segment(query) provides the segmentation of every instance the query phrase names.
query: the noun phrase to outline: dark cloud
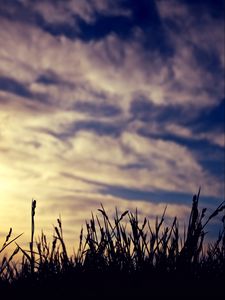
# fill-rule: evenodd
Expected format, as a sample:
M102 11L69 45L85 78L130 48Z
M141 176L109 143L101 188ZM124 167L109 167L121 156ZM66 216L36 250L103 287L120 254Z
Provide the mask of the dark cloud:
M129 38L132 32L133 26L132 20L128 17L122 16L107 16L99 14L95 15L96 20L95 22L90 24L90 23L85 22L84 20L80 18L78 23L80 30L79 35L75 35L77 36L81 39L85 41L96 40L102 39L108 35L112 33L116 33L119 37L124 38Z
M91 180L65 172L61 172L60 175L66 178L72 179L81 181L89 184L98 187L98 192L103 195L110 195L116 197L133 201L143 201L155 203L163 202L167 203L180 204L185 204L190 205L192 201L193 193L197 193L197 190L192 193L184 193L180 192L164 190L154 189L156 190L143 190L125 187L114 185L107 184L93 180ZM220 203L221 199L214 197L201 196L201 205L214 206Z
M168 39L163 26L154 0L143 0L139 1L129 0L124 1L120 1L117 3L118 9L118 13L107 11L101 11L95 10L93 5L92 20L91 22L83 18L83 16L75 12L71 12L70 17L70 23L65 16L64 23L62 20L59 22L50 22L37 10L35 10L35 5L39 2L35 1L33 7L30 3L26 4L19 1L10 1L8 2L0 8L0 15L12 21L18 21L24 23L35 25L54 36L65 36L70 39L79 39L87 42L100 40L113 33L124 40L132 40L134 36L134 32L138 27L143 33L142 38L139 39L139 43L142 45L146 52L150 50L158 51L164 56L171 56L174 52L173 46ZM38 4L47 3L52 5L56 8L65 4L64 1L42 1ZM131 14L121 14L119 7L131 12Z
M152 138L166 141L170 141L187 148L189 152L193 154L197 161L204 170L213 176L219 181L224 180L225 167L223 163L224 159L224 148L211 142L205 138L201 138L194 134L192 137L185 137L177 135L173 133L165 132L159 130L157 133L152 133L144 126L138 130L138 134L145 137L152 139Z
M27 129L31 130L33 132L37 132L52 136L53 137L57 139L60 139L62 134L50 129L42 127L27 127Z
M7 77L1 76L0 79L0 90L6 91L23 97L28 98L32 98L33 95L32 94L27 87L18 81L14 79Z
M221 18L222 18L223 20L224 16L225 5L223 0L181 0L181 2L188 6L193 14L202 15L202 14L207 12L212 17L216 19Z
M174 48L167 36L159 14L155 0L142 0L138 1L132 0L125 0L123 3L124 6L130 8L132 12L132 21L133 27L138 27L142 30L145 35L144 39L142 41L144 47L146 51L156 51L160 52L164 56L172 56L174 53Z
M50 104L49 98L47 94L43 93L37 93L39 92L34 93L30 91L28 87L24 84L14 79L9 77L1 76L0 79L0 90L19 96L24 98L28 101L35 102L39 102L47 106L48 105ZM33 107L28 105L30 104L28 103L24 103L24 106L30 107L32 109ZM3 100L3 104L5 102L4 98ZM1 97L0 100L1 102Z
M72 82L69 80L65 80L62 78L57 74L50 70L47 71L42 73L37 77L37 78L35 82L42 85L47 86L45 87L52 86L57 86L60 88L76 89L76 83ZM47 93L47 90L46 91Z
M61 35L65 36L70 39L75 39L79 37L78 32L78 28L75 24L75 21L73 25L66 23L66 19L64 23L57 24L53 23L48 23L41 17L39 17L37 23L41 28L49 33L54 36L61 36Z
M126 166L121 166L121 169L128 170L136 169L134 170L143 169L141 170L146 169L153 169L151 168L150 167L150 163L149 161L147 165L146 162L147 161L142 161L140 159L138 163L127 164ZM129 154L129 149L128 152Z
M195 56L196 61L206 72L213 73L216 71L217 72L217 76L223 76L223 71L224 71L221 65L221 63L217 53L211 49L205 49L200 46L202 45L196 46L197 45L193 46L193 52Z
M88 102L80 101L79 103L79 101L74 104L74 109L77 111L88 114L89 115L92 117L113 117L117 116L121 114L121 109L117 106L112 105L105 103Z
M145 122L159 122L162 124L168 123L185 124L190 120L191 120L195 117L196 113L192 110L192 114L186 112L189 108L182 105L169 104L165 105L156 104L149 99L143 96L139 96L134 99L131 103L130 108L130 112L133 120L139 120Z
M172 104L164 105L160 105L156 104L152 101L144 97L138 97L132 101L130 106L131 120L139 120L143 122L148 124L156 122L164 127L168 124L174 124L183 126L193 132L193 134L197 134L211 132L220 133L224 131L225 115L225 99L219 100L217 105L194 109L191 105L184 106L183 104L178 105ZM146 131L142 130L143 134Z
M116 136L120 135L121 131L123 131L123 128L121 128L121 124L108 123L102 122L95 120L97 121L84 121L74 122L74 123L66 132L62 133L61 137L65 137L74 136L76 133L77 132L82 130L87 131L93 132L101 136L106 135L113 136L117 137Z
M95 22L89 23L78 17L79 33L72 32L72 28L67 28L66 33L67 36L73 38L78 37L78 38L86 41L103 39L110 34L113 33L124 40L132 40L134 37L134 32L138 27L143 33L142 37L138 39L141 46L142 45L144 51L154 50L160 52L164 57L173 55L174 51L173 46L170 42L165 32L154 0L144 0L138 1L129 0L125 1L121 1L121 8L129 9L131 13L129 16L111 15L110 14L106 15L95 12ZM56 29L54 33L58 33Z
M105 184L94 180L90 180L86 178L75 175L70 173L64 172L60 172L60 175L63 177L71 179L80 181L85 183L89 183L87 184L103 187L105 187Z
M188 149L194 156L205 171L216 177L218 181L224 180L224 164L220 163L224 160L224 147L215 144L213 138L215 136L224 132L225 121L224 117L225 111L225 100L223 99L218 105L211 107L205 107L199 110L194 111L192 107L184 108L184 106L174 105L156 105L151 101L143 97L133 100L130 107L131 121L140 120L144 125L138 128L137 133L142 136L152 139L161 139L165 141L171 141ZM166 127L172 125L181 126L190 132L189 136L182 135L182 133L170 131ZM151 124L157 124L157 131L150 131ZM209 134L212 138L210 141Z
M49 135L53 136L53 137L63 141L65 141L76 136L76 134L80 131L93 132L97 135L102 136L110 136L115 137L119 136L123 129L122 129L120 124L106 123L98 121L92 121L86 120L88 121L76 121L69 125L65 126L62 125L60 129L56 131L47 128L41 127L34 127L30 128L31 130L43 133Z
M224 150L218 151L216 152L219 152L217 156L215 158L215 153L213 152L209 153L209 156L207 157L203 156L206 154L203 152L209 152L209 150L202 152L201 154L199 151L199 157L198 161L199 163L204 169L206 171L210 174L214 176L217 180L221 182L225 182L225 175L224 177L225 172L225 168L223 163L222 163L224 159Z
M55 74L51 73L45 73L47 74L42 74L37 78L36 82L44 85L56 85L62 82L60 80Z
M132 118L133 119L142 120L140 121L147 122L156 117L157 113L157 108L152 101L149 100L144 97L138 97L132 101L130 107L130 111Z
M185 204L190 205L192 201L193 194L189 193L174 192L168 191L157 190L153 191L146 191L135 189L116 186L104 186L106 187L102 189L99 191L103 194L110 195L117 197L134 201L145 201L155 203L163 202L167 203L180 204ZM220 203L221 199L203 196L201 196L201 205L211 205L213 200L215 206L215 203Z
M8 19L13 22L18 21L23 23L36 24L42 21L43 19L41 15L33 11L32 7L23 3L22 1L12 0L8 1L0 0L0 16Z
M84 19L83 16L75 12L71 12L70 17L70 22L65 18L64 23L62 20L59 22L48 22L38 10L35 10L35 5L39 2L40 5L46 3L54 6L55 8L65 5L65 10L69 10L68 9L64 1L33 1L34 6L30 3L23 4L21 1L2 1L5 3L0 6L0 15L13 21L18 21L31 24L36 25L54 36L58 36L63 35L71 39L80 39L86 41L101 39L113 32L124 38L131 33L133 25L129 17L121 16L118 10L118 15L111 14L109 9L106 16L105 12L99 12L93 8L93 20L91 23ZM2 0L0 2L1 5Z
M210 131L220 132L221 133L225 131L225 98L223 98L218 104L212 107L207 107L201 110L198 116L190 125L193 129L196 134L203 132Z
M75 20L73 25L68 24L66 18L64 23L58 24L59 23L54 24L47 22L43 16L40 12L34 9L36 4L39 2L40 5L46 3L47 1L39 1L33 0L33 6L31 2L24 3L15 0L7 1L0 0L0 16L8 19L13 22L18 22L35 26L37 26L50 33L55 36L64 35L70 38L74 38L77 37L77 28L75 25ZM48 0L48 3L52 3L54 6L54 2ZM55 5L56 4L60 2L62 3L62 1L55 1ZM1 6L1 2L5 2L2 4Z

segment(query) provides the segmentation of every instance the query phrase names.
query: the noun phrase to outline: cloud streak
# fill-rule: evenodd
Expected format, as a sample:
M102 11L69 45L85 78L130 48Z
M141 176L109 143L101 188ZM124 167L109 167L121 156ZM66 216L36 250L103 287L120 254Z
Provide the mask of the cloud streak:
M30 219L26 213L24 225L22 216L28 205L31 197L40 199L41 227L54 221L51 212L63 211L65 215L65 222L74 224L77 232L81 221L102 202L111 212L116 205L122 209L138 207L141 214L151 210L159 212L166 202L170 203L169 218L180 214L184 219L188 212L187 199L202 185L203 202L213 206L223 197L224 123L224 86L221 79L224 71L223 20L219 14L216 19L210 7L196 6L201 14L191 13L194 6L186 1L170 1L174 5L168 6L168 1L149 1L149 6L142 0L139 4L108 1L31 1L26 0L7 3L0 11L0 160L1 192L3 198L0 203L0 226L6 231L4 215L8 215L13 226L23 229ZM16 218L16 211L20 212Z

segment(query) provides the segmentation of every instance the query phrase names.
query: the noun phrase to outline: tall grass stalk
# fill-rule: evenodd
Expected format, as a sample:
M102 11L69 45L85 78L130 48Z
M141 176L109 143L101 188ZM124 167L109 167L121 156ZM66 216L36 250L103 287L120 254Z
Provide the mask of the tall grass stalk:
M116 278L122 274L129 276L137 276L134 274L142 274L144 279L152 280L165 278L177 280L182 278L186 280L213 279L225 279L225 201L222 202L208 218L206 218L206 207L200 211L198 207L200 192L194 196L187 229L184 230L183 239L176 216L170 226L165 226L166 207L161 218L157 218L152 226L147 218L140 222L137 210L133 213L127 210L120 215L116 209L114 218L110 219L102 204L96 217L92 214L90 220L86 222L86 229L81 229L77 251L69 257L64 240L62 222L61 218L57 218L57 224L54 228L53 240L49 242L44 232L34 242L36 201L32 199L31 214L31 233L30 250L25 250L16 243L17 247L8 260L4 259L1 264L0 281L9 281L16 284L30 280L35 284L44 284L53 280L70 281L74 278L88 278L89 274L99 274L93 276L100 276L104 273L104 277L114 274ZM206 225L217 215L222 215L222 226L216 241L205 245ZM19 251L23 252L22 261L20 266L13 264L13 258ZM11 234L11 229L0 252L17 239L19 236L9 241Z

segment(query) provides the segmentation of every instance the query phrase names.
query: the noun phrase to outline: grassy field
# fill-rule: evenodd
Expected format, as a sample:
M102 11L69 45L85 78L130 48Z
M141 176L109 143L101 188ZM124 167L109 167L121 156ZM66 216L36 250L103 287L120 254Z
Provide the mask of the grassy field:
M53 241L48 241L44 233L35 240L35 215L36 201L32 200L31 219L31 237L29 250L25 250L19 246L18 237L11 240L11 229L0 249L1 254L10 244L15 243L15 250L8 258L4 257L0 264L0 297L4 295L8 299L92 299L163 299L167 298L172 299L225 299L225 218L224 214L225 208L225 202L221 203L213 213L206 218L206 209L199 211L198 205L199 199L199 194L193 197L188 226L184 231L180 232L177 217L173 221L170 227L164 225L165 211L160 219L156 218L154 226L150 226L149 221L145 218L143 222L139 221L138 214L127 211L120 215L115 210L115 216L111 221L103 207L99 209L101 217L93 216L81 231L79 239L79 246L74 255L69 256L63 237L62 219L57 219ZM209 222L218 215L221 216L221 229L216 240L209 244L205 244L206 227ZM20 251L23 255L20 263L15 264L15 257Z

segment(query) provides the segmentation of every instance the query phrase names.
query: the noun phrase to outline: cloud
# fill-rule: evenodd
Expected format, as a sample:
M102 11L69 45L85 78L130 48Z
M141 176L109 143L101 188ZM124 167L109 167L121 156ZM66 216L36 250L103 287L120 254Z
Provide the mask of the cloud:
M114 106L110 104L104 103L97 103L83 102L80 101L76 102L74 108L78 111L80 111L86 113L90 115L93 115L97 117L105 116L106 117L113 117L120 114L121 113L121 109L118 107Z
M19 165L27 165L28 172L32 172L33 164L36 159L38 162L38 167L39 173L47 162L50 172L52 163L53 174L62 168L71 170L75 165L76 172L72 174L107 184L118 185L145 189L149 187L149 182L151 182L151 188L174 190L186 190L194 189L197 181L207 182L209 188L207 192L218 195L218 185L214 184L214 189L211 188L210 180L190 152L184 147L172 142L158 139L142 137L136 133L122 130L119 135L112 135L111 125L104 125L96 122L82 121L75 124L73 120L76 116L77 112L63 111L56 110L51 112L51 118L49 112L43 113L37 118L33 118L33 115L23 112L16 117L12 118L10 113L3 114L8 121L7 127L2 134L2 144L7 145L11 150L10 159L19 160ZM22 125L15 132L15 126L19 123ZM140 163L143 168L136 168ZM38 141L38 148L36 143Z
M137 157L129 163L137 166L139 158L147 161L145 152L157 157L156 163L162 164L160 156L165 157L168 152L168 147L171 147L171 155L176 152L181 157L191 157L187 149L172 142L165 142L153 138L149 139L137 135L139 131L132 131L133 124L140 119L144 128L151 120L152 126L149 131L153 132L154 125L158 133L178 135L193 138L193 132L184 125L179 125L180 120L184 123L184 119L194 118L202 107L209 105L204 94L195 94L192 90L195 83L188 83L191 89L184 87L180 90L174 89L174 77L170 77L178 59L184 64L189 65L189 61L186 62L185 57L179 58L179 54L170 60L165 60L160 53L145 53L143 46L138 42L143 38L144 32L140 29L135 32L133 41L122 41L118 36L111 34L100 41L92 43L86 43L78 40L72 41L64 37L56 38L34 26L26 28L20 23L16 23L16 27L7 20L3 20L1 34L6 39L1 53L5 62L10 61L18 71L15 73L11 72L7 82L4 86L5 92L13 92L19 96L27 96L20 91L26 91L27 95L43 95L45 102L49 101L48 107L54 107L53 111L59 109L62 113L55 113L51 118L51 123L44 116L40 120L33 120L27 124L31 131L38 127L43 129L47 135L36 132L36 138L43 140L44 136L49 138L50 131L55 134L51 136L57 145L62 145L60 139L74 146L74 139L76 145L84 144L81 149L85 153L85 148L95 149L96 154L100 152L103 158L104 148L116 148L118 142L127 148L135 149ZM192 157L191 166L198 169L189 172L200 174L200 178L204 177L201 168ZM118 140L114 143L115 139L105 139L106 145L98 144L99 136L118 136ZM137 173L138 177L145 176L150 180L150 176L145 168ZM162 174L166 169L170 170L171 166L165 158ZM3 67L7 75L12 68L6 63ZM190 104L195 105L196 111L190 114ZM12 39L5 35L5 27L10 32ZM138 94L143 94L146 100L137 99ZM204 98L200 103L196 98L192 104L194 96ZM170 187L166 181L162 180L161 186ZM189 76L192 77L192 70L196 65L196 61L191 67ZM154 153L152 145L160 152L159 156ZM178 168L188 169L188 163ZM130 128L132 132L126 133L126 125ZM11 46L18 41L17 49ZM122 160L128 155L124 153L120 158ZM170 185L172 186L179 185L179 181ZM139 142L141 146L138 151L136 148ZM110 160L115 154L106 157ZM185 70L185 66L181 66L182 72ZM104 118L101 122L95 118ZM124 122L118 122L120 117ZM132 176L137 176L130 171ZM179 119L175 119L179 113ZM142 149L143 153L137 153ZM132 116L133 121L129 122ZM149 166L154 165L153 161ZM195 82L199 82L196 77ZM164 130L159 128L164 126ZM127 139L124 144L123 139ZM126 146L126 142L131 146ZM77 145L75 149L80 149Z
M30 98L32 98L32 95L27 88L15 80L5 77L0 77L0 90L6 91L19 95L23 97Z
M174 83L177 88L189 91L188 96L193 92L193 100L197 102L199 106L209 104L213 105L215 101L222 98L223 92L223 85L220 79L223 73L224 63L224 42L223 29L224 19L220 17L216 19L210 14L212 10L207 10L208 6L183 3L177 1L173 1L168 5L168 1L157 1L160 16L164 23L165 29L169 37L175 46L176 52L173 63Z
M127 19L129 25L130 12L129 8L121 7L120 2L119 3L109 0L97 1L93 0L89 1L84 0L80 2L71 0L67 1L60 0L56 2L43 0L39 1L21 0L23 1L13 1L5 3L0 10L0 14L10 20L15 20L24 23L24 25L29 24L40 27L43 30L56 36L63 35L71 38L94 39L119 27L115 26L119 21L121 26L126 23ZM116 22L108 22L108 26L103 26L101 20L105 23L109 19ZM86 34L83 36L83 26L86 30ZM118 33L121 32L117 30Z
M133 6L110 1L34 1L17 1L15 6L8 3L0 13L1 70L0 85L0 119L1 191L5 201L0 203L0 208L14 225L19 224L22 231L24 217L28 227L30 198L35 197L40 201L41 227L55 221L51 213L61 211L65 214L66 224L75 224L76 231L91 209L96 209L101 201L112 212L115 205L122 209L138 207L143 215L149 210L151 215L162 212L166 201L165 193L169 195L169 216L179 214L184 218L187 214L187 199L201 184L204 203L216 203L223 196L222 167L224 144L222 126L224 122L223 110L224 104L223 85L222 81L223 55L221 18L215 19L208 11L203 9L201 18L196 14L191 15L189 6L183 2L171 1L172 5L168 5L167 1L158 1L142 16L144 1ZM99 25L106 26L106 30L91 34ZM76 37L69 36L67 28L72 29ZM118 25L127 24L120 34ZM112 20L120 20L116 26ZM18 210L22 215L14 217ZM147 22L151 13L154 18ZM157 48L157 41L163 42ZM1 212L0 220L5 220ZM155 28L159 34L154 35ZM164 199L159 203L161 195Z
M145 36L145 32L138 27L134 32L132 40L123 40L114 34L110 34L103 39L92 43L86 43L78 40L72 41L62 36L57 38L35 27L26 28L20 24L15 27L3 20L2 34L5 41L4 46L4 60L7 64L5 69L9 72L9 61L11 70L19 67L20 73L17 72L17 80L22 77L30 83L30 89L34 92L47 92L55 102L67 101L67 105L76 100L71 97L83 100L90 97L90 91L99 91L116 101L115 98L120 99L124 109L128 108L132 98L138 91L154 102L167 105L178 104L186 107L192 105L198 110L207 106L211 106L222 96L222 85L217 77L208 72L198 63L193 55L192 47L186 42L176 38L170 31L168 34L175 45L176 55L166 60L160 52L154 51L146 51L141 42ZM39 78L51 72L60 77L64 83L68 82L68 85L47 85ZM14 45L18 39L19 51L15 51ZM6 28L13 40L5 36ZM33 46L28 48L28 43ZM74 84L73 92L70 92ZM12 60L14 56L14 66ZM10 76L14 76L12 71Z

